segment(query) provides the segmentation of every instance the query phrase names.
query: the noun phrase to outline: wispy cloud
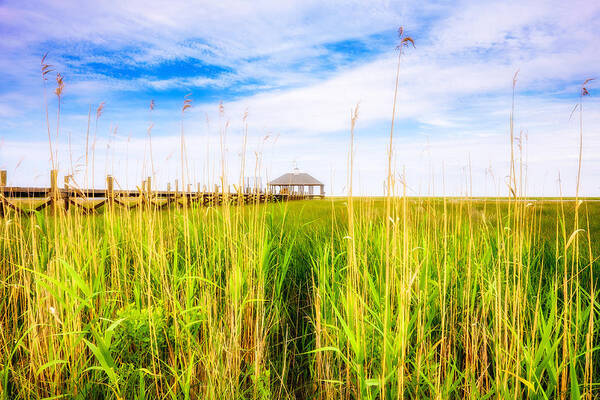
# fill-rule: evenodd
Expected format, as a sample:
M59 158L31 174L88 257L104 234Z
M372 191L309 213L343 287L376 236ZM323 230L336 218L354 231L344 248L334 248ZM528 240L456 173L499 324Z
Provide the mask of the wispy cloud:
M527 134L530 188L544 194L557 194L555 178L560 170L568 192L576 154L576 125L568 119L582 79L597 75L600 62L600 29L595 22L600 16L600 5L588 2L465 2L424 6L419 3L373 2L223 2L193 6L186 3L104 2L92 5L75 2L3 3L0 7L0 29L3 33L1 67L9 84L0 89L0 117L3 121L0 166L11 168L25 155L25 159L12 175L24 181L47 170L39 58L47 50L56 68L66 75L65 112L62 131L72 133L72 148L79 152L87 122L87 105L107 101L106 111L100 122L98 149L111 145L112 156L99 154L99 162L114 167L114 156L126 158L134 174L140 174L147 146L145 135L150 116L146 105L152 97L158 101L153 118L158 154L168 166L178 129L183 94L192 91L196 103L185 123L191 151L192 163L199 169L206 164L206 140L218 143L219 125L230 119L229 156L234 175L242 115L248 110L251 134L258 146L266 135L279 138L265 147L277 149L265 155L265 165L271 177L287 170L294 159L340 192L343 188L350 107L360 102L357 161L360 184L365 193L380 193L390 116L396 58L394 31L402 23L417 40L417 47L402 59L398 112L396 165L406 167L417 191L431 190L427 182L441 182L442 168L445 172L445 190L454 194L465 190L466 165L475 177L475 193L495 193L502 189L508 151L507 135L512 75L519 68L516 127ZM600 142L598 101L592 96L585 110L584 188L589 195L600 192L594 182L600 181ZM107 139L115 125L127 140ZM219 117L218 101L224 100L228 118ZM208 153L214 161L220 157L215 144ZM178 169L166 167L162 170L175 175ZM61 143L64 159L69 147ZM496 171L493 186L490 171Z

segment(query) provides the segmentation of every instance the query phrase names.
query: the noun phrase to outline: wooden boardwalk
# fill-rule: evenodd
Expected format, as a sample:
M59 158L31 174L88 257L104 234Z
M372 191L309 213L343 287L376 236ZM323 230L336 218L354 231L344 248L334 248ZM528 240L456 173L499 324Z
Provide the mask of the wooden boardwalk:
M140 208L163 209L172 206L186 206L196 204L202 206L216 206L225 204L236 205L276 202L314 198L319 196L287 194L274 194L257 191L253 193L233 192L229 193L220 191L216 187L214 192L201 191L198 184L198 191L190 191L190 184L187 191L180 191L176 180L175 190L170 190L170 183L166 191L151 190L151 178L142 182L142 186L136 190L114 190L114 177L108 175L106 189L81 189L70 185L66 176L63 188L59 188L57 182L58 174L56 170L51 170L51 184L49 188L22 187L6 187L6 171L0 171L0 216L4 216L11 210L19 214L29 215L47 208L54 211L76 209L84 213L94 213L103 207L109 209L116 207L128 209ZM29 209L22 206L23 200L35 201Z

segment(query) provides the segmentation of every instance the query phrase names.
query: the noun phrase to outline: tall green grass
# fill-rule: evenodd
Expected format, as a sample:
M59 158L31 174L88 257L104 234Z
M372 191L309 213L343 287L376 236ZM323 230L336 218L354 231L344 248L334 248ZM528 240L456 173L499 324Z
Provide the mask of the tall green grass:
M217 398L268 397L283 390L290 366L285 364L285 354L272 351L290 335L285 316L288 310L285 280L291 257L276 250L284 247L289 235L282 230L268 227L267 212L233 212L225 207L162 211L108 212L96 217L78 215L54 216L39 214L31 218L14 216L1 220L2 289L1 314L2 393L5 398L42 398L68 394L80 398L154 398L206 397Z
M478 203L466 200L428 199L410 201L405 198L393 201L393 215L386 215L374 204L364 201L354 215L347 215L355 229L337 231L338 242L350 241L357 256L343 255L335 245L323 244L314 263L315 285L315 370L322 398L379 398L385 387L388 398L543 398L597 396L600 359L597 349L599 326L597 319L600 305L592 289L598 283L591 271L599 266L593 255L599 247L594 240L599 228L573 234L569 229L573 221L573 202L539 205L523 202ZM386 260L386 233L382 218L391 218L390 260ZM586 248L587 256L575 248L574 235L582 235L579 245ZM391 267L386 274L386 261ZM563 378L569 383L562 387Z
M594 398L600 391L599 321L600 304L592 288L597 286L599 213L598 203L584 203L578 207L584 230L572 232L575 210L574 201L548 202L483 201L399 198L392 199L392 215L386 215L384 199L344 199L230 207L130 211L113 209L96 216L38 214L29 218L11 215L1 220L0 385L3 398L301 398L381 398L384 386L387 398ZM386 233L386 219L392 230Z

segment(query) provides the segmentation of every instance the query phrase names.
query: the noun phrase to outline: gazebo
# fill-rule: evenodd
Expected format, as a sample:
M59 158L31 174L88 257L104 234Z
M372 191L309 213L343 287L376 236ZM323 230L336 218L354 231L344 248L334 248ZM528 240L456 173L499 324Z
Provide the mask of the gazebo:
M290 194L314 196L325 197L324 184L307 173L301 172L297 167L291 172L283 175L274 180L269 182L267 187L269 192L277 194ZM319 186L319 193L315 194L314 188Z

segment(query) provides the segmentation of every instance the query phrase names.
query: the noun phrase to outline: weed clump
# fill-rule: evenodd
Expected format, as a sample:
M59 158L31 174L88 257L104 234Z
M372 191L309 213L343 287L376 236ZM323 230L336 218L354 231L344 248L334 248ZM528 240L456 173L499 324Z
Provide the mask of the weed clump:
M147 368L151 367L153 355L152 346L154 346L155 352L159 359L165 360L168 351L174 347L174 330L162 307L157 306L141 309L129 305L121 311L116 318L123 321L116 327L110 350L114 359L122 364L130 364L138 368Z
M176 336L172 319L167 316L162 306L154 306L141 309L134 305L130 305L121 310L117 315L116 326L110 348L110 352L118 368L117 372L127 392L136 392L142 387L151 383L151 377L159 364L168 362L168 355L173 352L176 342Z

